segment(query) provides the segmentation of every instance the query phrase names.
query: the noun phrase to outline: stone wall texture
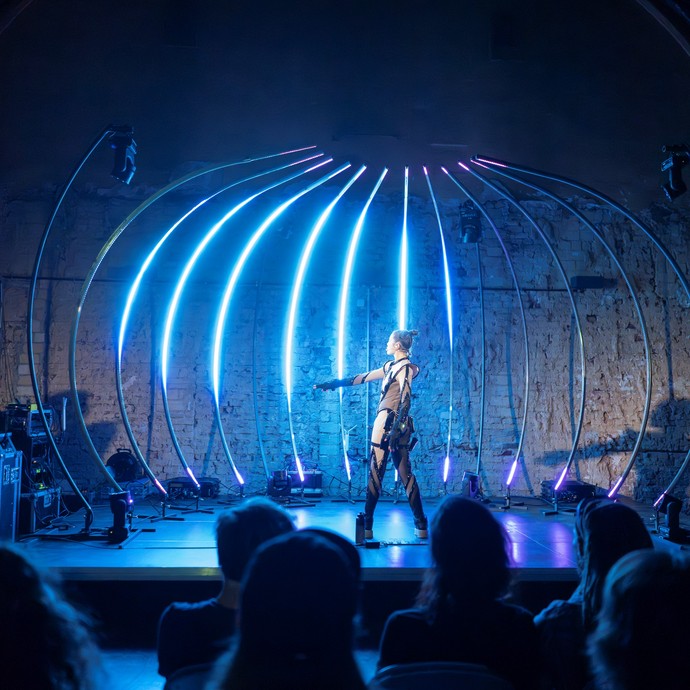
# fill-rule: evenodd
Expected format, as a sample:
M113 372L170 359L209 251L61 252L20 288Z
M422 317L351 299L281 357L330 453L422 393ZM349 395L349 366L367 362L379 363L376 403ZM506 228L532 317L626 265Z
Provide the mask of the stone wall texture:
M410 268L409 326L420 331L412 356L422 370L414 385L413 412L420 442L412 455L420 484L427 496L460 489L463 470L476 470L479 445L481 484L488 495L502 495L526 417L523 446L512 493L539 495L541 481L557 477L569 455L578 422L582 386L580 344L568 294L550 252L523 214L493 193L482 194L482 202L506 248L485 218L480 245L462 243L458 223L459 191L446 188L439 202L452 282L453 323L451 356L439 231L432 203L420 194L409 199ZM586 371L585 411L571 476L607 489L617 481L638 444L639 456L621 492L651 503L674 476L690 446L690 345L687 295L668 262L643 233L604 204L573 196L568 200L592 227L552 200L531 195L520 200L553 245L567 275L610 278L610 286L574 293L583 334ZM221 418L228 445L250 493L266 491L266 473L294 467L284 361L292 347L291 429L304 467L322 470L327 494L335 496L348 490L341 438L340 394L312 390L313 383L336 377L338 303L346 246L363 201L343 199L317 240L296 311L294 339L285 341L294 277L308 235L323 207L337 190L329 184L274 222L247 262L232 299L222 343ZM236 488L215 422L211 378L212 339L221 292L249 235L285 197L282 191L239 213L210 242L189 275L170 334L167 395L171 420L183 455L197 476L217 477L229 491ZM103 460L129 444L117 401L115 371L118 331L128 291L145 258L168 228L206 193L223 185L219 178L159 201L126 227L96 270L80 318L76 342L76 376L82 413L94 445ZM45 403L58 406L69 393L69 356L71 331L84 280L113 232L154 190L135 188L124 195L81 187L70 193L46 246L35 301L34 336L38 378ZM122 361L122 386L128 416L140 450L161 481L183 474L163 413L161 371L164 324L177 280L204 232L242 197L231 191L203 207L175 230L147 271L132 308ZM351 375L383 364L388 333L397 326L399 237L402 217L400 193L386 192L375 200L364 228L347 312L346 369ZM53 189L2 199L2 337L0 405L33 400L26 349L26 307L33 260L53 200ZM349 432L353 493L361 493L366 482L367 440L378 397L376 384L342 390L342 424ZM656 204L640 214L687 275L689 221L672 208ZM70 401L67 431L59 438L61 454L80 487L95 491L104 479L87 451ZM630 289L638 298L647 330L651 379L648 427L638 443L647 392L645 341ZM450 475L444 488L443 467L450 424ZM687 476L674 493L688 498ZM620 268L591 229L603 236ZM510 258L520 290L518 298L506 253ZM486 364L482 418L482 352ZM523 305L528 341L525 346L520 299ZM393 491L393 472L388 473L384 487ZM484 342L479 296L484 302ZM478 258L484 291L479 290Z

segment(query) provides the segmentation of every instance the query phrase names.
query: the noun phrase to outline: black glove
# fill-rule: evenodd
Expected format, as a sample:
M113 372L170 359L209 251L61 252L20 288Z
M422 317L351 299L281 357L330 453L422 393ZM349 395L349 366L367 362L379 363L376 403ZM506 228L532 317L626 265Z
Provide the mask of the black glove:
M313 388L323 390L333 390L340 387L351 385L351 379L334 379L329 381L317 384L314 384Z

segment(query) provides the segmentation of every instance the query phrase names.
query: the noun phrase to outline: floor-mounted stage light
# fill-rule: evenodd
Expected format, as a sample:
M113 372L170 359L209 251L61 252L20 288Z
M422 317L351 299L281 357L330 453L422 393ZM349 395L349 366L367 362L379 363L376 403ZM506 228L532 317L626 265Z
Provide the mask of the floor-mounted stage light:
M127 516L133 503L129 490L111 494L109 498L110 508L113 515L113 524L108 530L108 539L111 543L118 544L124 541L129 536L129 531L126 525Z
M668 172L668 182L661 187L669 201L673 201L687 191L687 187L683 180L682 174L682 170L690 161L690 147L686 144L678 145L666 145L662 147L662 152L670 154L669 157L662 162L661 167L662 172Z
M657 532L661 534L669 541L682 544L687 543L690 539L690 532L680 526L680 514L683 504L682 500L665 492L655 504L656 516L656 526ZM665 515L664 525L660 525L659 514Z
M111 174L112 176L125 184L130 184L136 170L135 159L137 148L136 143L133 139L133 128L127 125L119 127L113 127L114 132L108 139L110 145L114 152L113 168Z

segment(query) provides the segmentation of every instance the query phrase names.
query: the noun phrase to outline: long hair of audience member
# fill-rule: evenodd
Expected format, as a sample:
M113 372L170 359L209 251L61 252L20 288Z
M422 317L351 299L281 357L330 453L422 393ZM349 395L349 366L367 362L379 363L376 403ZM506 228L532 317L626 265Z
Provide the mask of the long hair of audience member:
M98 687L101 680L100 653L89 632L86 618L63 598L57 581L33 563L19 547L5 543L0 546L0 686L6 690L87 690Z
M477 502L459 497L453 497L443 501L433 518L431 525L431 553L435 568L428 569L416 604L426 610L432 620L446 607L453 609L461 605L478 607L505 594L510 583L509 556L510 542L504 529L484 506Z
M226 690L246 690L259 688L350 689L363 689L364 685L355 662L352 648L353 622L357 601L357 575L343 552L323 537L305 532L295 532L271 540L258 549L243 581L240 605L239 632L236 647L219 662L214 686Z

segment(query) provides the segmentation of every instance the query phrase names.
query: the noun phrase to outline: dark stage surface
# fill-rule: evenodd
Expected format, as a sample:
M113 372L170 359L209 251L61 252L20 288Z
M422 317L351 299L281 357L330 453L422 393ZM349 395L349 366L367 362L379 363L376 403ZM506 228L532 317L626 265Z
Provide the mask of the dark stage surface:
M58 571L64 580L69 598L90 612L105 653L106 666L113 679L111 687L121 690L160 690L164 681L157 675L155 649L157 623L163 609L172 601L199 601L218 594L220 576L215 552L214 523L217 513L228 506L217 500L205 500L201 505L214 513L187 513L182 521L155 521L141 516L134 519L135 536L121 546L98 542L76 542L65 539L66 531L51 530L51 538L29 537L22 543L42 565ZM356 641L357 659L366 680L374 674L379 637L390 612L413 605L424 570L430 565L429 544L413 538L413 522L407 503L382 500L376 512L375 537L382 542L380 549L360 549L362 564L362 583ZM527 507L501 511L502 500L488 506L510 534L514 572L513 600L536 613L556 598L567 598L575 586L577 575L572 539L573 513L563 512L555 516L542 515L549 506L537 499L525 499ZM363 509L363 503L337 502L325 497L309 507L287 506L299 527L325 527L353 539L356 513ZM106 528L113 522L108 506L95 507L95 527ZM137 516L156 515L159 505L142 499L134 505ZM649 527L653 527L651 507L622 499L638 511ZM76 533L83 525L82 511L67 519ZM654 536L657 548L685 549ZM429 518L435 513L439 500L426 500L425 507ZM319 592L300 592L300 596L319 597ZM280 573L275 574L280 587Z
M50 538L40 536L24 538L24 544L40 563L57 570L65 580L76 581L136 580L141 581L197 581L219 578L213 530L216 514L228 505L210 498L199 505L214 512L184 512L169 510L167 515L184 517L183 521L152 521L149 517L160 513L158 503L141 499L135 506L134 528L129 540L120 546L101 542L72 542L66 536L69 532L54 529L46 533ZM525 499L526 507L500 511L501 501L488 505L508 532L512 543L512 558L517 582L576 580L576 564L572 540L573 514L564 511L571 505L561 505L561 514L549 516L543 514L548 505L538 499ZM364 581L419 580L430 563L429 542L414 538L412 518L407 503L382 501L377 510L374 536L382 543L378 549L360 548ZM362 503L338 502L324 498L312 500L312 506L286 505L299 528L318 527L330 529L353 540L356 514L362 509ZM97 506L94 526L106 528L113 523L108 506ZM653 525L651 507L626 501L636 508L651 529ZM78 531L84 523L81 512L65 520ZM431 519L439 500L427 500L425 508Z

